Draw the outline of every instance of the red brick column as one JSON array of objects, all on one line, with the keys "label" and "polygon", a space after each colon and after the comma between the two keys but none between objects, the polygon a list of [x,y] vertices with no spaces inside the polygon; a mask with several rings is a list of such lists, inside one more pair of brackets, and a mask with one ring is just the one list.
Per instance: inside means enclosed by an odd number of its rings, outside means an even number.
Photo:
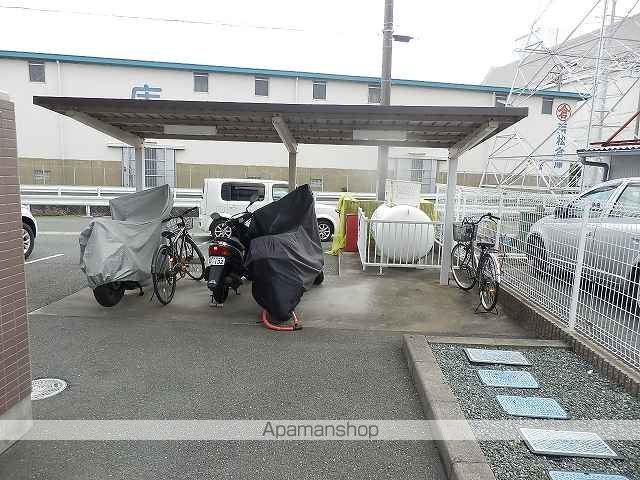
[{"label": "red brick column", "polygon": [[[23,427],[18,426],[20,422],[12,422],[12,433],[21,433],[29,428],[31,416],[30,400],[31,382],[30,356],[28,339],[24,261],[22,242],[22,230],[21,209],[16,155],[17,151],[14,106],[5,94],[0,91],[0,419],[25,420]],[[0,452],[11,443],[0,439]],[[0,426],[0,433],[7,433],[2,431],[4,427]]]}]

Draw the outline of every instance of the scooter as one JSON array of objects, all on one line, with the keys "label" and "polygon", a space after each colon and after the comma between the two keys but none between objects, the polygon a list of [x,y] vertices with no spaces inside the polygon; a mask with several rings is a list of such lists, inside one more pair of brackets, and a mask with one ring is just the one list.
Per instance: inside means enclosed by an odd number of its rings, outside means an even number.
[{"label": "scooter", "polygon": [[[212,305],[223,306],[231,288],[238,294],[238,290],[247,279],[248,273],[244,265],[245,256],[250,245],[249,229],[247,225],[254,213],[248,210],[258,199],[258,195],[254,193],[244,212],[235,215],[223,222],[221,231],[225,232],[224,235],[215,237],[209,246],[209,255],[205,275],[207,279],[207,286],[211,293]],[[223,220],[219,213],[212,213],[211,217],[214,222]]]}]

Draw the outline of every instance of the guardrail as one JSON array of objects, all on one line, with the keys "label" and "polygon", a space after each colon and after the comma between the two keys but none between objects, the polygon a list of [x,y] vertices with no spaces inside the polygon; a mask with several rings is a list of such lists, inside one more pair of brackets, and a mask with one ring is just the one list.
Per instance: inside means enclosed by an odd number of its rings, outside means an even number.
[{"label": "guardrail", "polygon": [[[28,185],[20,185],[22,203],[29,205],[46,205],[85,206],[87,215],[90,215],[90,209],[94,206],[107,206],[110,200],[119,196],[135,192],[135,188],[131,187],[78,186]],[[177,188],[173,190],[175,207],[185,208],[200,206],[202,198],[202,191],[198,189],[185,189]]]}]

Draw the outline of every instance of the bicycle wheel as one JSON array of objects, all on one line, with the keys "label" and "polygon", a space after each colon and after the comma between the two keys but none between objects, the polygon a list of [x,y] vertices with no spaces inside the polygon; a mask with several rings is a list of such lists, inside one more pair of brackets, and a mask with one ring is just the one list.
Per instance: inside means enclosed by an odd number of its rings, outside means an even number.
[{"label": "bicycle wheel", "polygon": [[472,289],[476,282],[475,265],[475,260],[471,250],[472,250],[471,244],[462,243],[458,243],[451,252],[451,270],[455,281],[459,288],[466,290]]},{"label": "bicycle wheel", "polygon": [[161,245],[154,254],[152,265],[152,276],[155,295],[163,305],[169,304],[172,300],[175,292],[176,284],[176,274],[173,265],[170,246],[166,245]]},{"label": "bicycle wheel", "polygon": [[483,258],[479,273],[479,291],[481,303],[484,309],[488,312],[494,309],[498,299],[499,289],[498,266],[493,256],[488,255]]},{"label": "bicycle wheel", "polygon": [[200,250],[191,237],[186,237],[184,245],[184,258],[180,258],[184,264],[187,274],[194,280],[199,281],[203,279],[205,267],[204,264],[204,258]]}]

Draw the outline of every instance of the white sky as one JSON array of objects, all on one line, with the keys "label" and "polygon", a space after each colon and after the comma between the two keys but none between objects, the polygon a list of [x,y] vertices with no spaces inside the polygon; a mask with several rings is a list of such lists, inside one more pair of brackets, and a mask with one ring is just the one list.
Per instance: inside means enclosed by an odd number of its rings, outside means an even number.
[{"label": "white sky", "polygon": [[[0,8],[0,49],[224,65],[378,76],[380,72],[383,0],[182,0],[178,1],[126,0],[0,0],[0,5],[94,13],[94,15],[42,12]],[[416,37],[410,44],[394,43],[393,77],[465,83],[480,83],[488,69],[514,60],[515,39],[529,32],[529,27],[549,0],[395,0],[395,32]],[[558,27],[561,33],[569,31],[595,2],[591,0],[554,0],[540,22],[543,34],[553,38]],[[210,23],[204,24],[104,17],[96,14],[108,14],[189,20]],[[599,28],[595,13],[586,30]],[[623,11],[629,0],[619,0],[619,13]]]}]

